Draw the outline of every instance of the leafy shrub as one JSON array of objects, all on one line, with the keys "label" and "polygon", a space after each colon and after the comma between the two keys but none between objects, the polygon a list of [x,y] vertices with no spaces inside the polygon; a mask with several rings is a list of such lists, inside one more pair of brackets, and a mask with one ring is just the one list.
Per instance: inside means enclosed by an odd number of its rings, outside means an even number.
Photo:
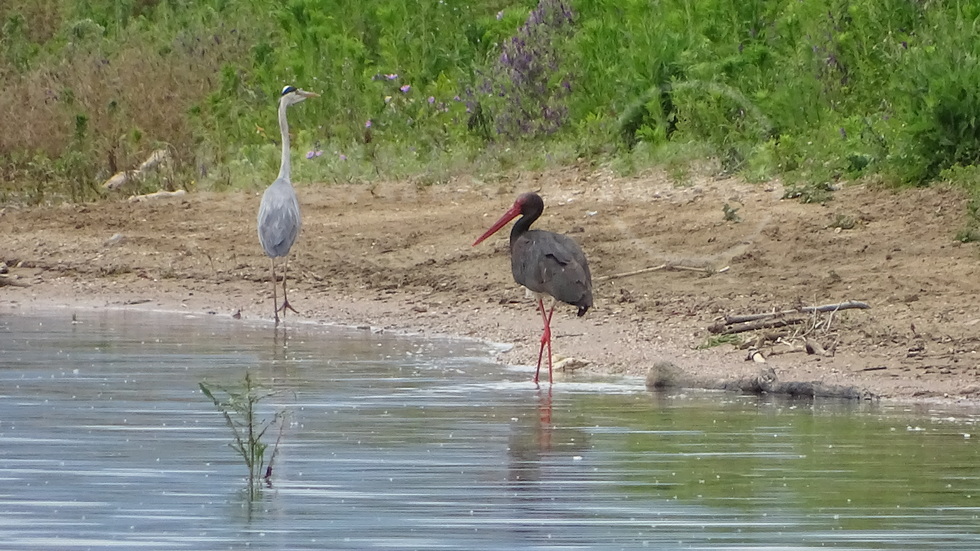
[{"label": "leafy shrub", "polygon": [[411,2],[404,0],[90,0],[70,3],[7,0],[0,5],[0,113],[23,124],[6,125],[0,136],[0,192],[7,201],[89,200],[101,194],[100,183],[115,172],[133,167],[162,146],[173,152],[175,179],[206,188],[259,187],[271,179],[278,156],[276,104],[282,85],[293,84],[319,92],[322,96],[290,114],[296,152],[322,151],[296,172],[311,181],[352,181],[417,176],[424,181],[443,181],[452,171],[512,162],[544,162],[534,153],[523,160],[500,153],[519,141],[528,152],[553,152],[550,160],[570,156],[621,156],[624,166],[708,154],[718,159],[722,168],[756,180],[780,176],[805,198],[821,201],[838,182],[875,175],[888,181],[922,184],[937,178],[946,168],[980,162],[980,44],[975,37],[980,5],[899,0],[749,1],[711,0],[499,0]]},{"label": "leafy shrub", "polygon": [[956,9],[926,11],[925,29],[930,29],[915,43],[911,43],[901,65],[900,99],[901,117],[904,126],[894,159],[894,166],[903,180],[916,184],[925,183],[938,177],[942,170],[958,165],[974,165],[980,162],[980,102],[980,42],[976,41],[975,29],[980,16],[980,6],[969,4]]},{"label": "leafy shrub", "polygon": [[490,109],[496,133],[511,139],[541,136],[554,133],[566,123],[568,118],[567,99],[573,89],[572,76],[564,66],[561,45],[571,33],[575,15],[566,2],[559,0],[541,0],[514,35],[503,41],[499,54],[478,84],[471,108]]}]

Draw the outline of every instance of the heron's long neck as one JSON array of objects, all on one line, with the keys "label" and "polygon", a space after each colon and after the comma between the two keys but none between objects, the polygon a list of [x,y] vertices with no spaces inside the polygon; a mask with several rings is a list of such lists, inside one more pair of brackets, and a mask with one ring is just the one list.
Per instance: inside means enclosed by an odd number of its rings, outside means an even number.
[{"label": "heron's long neck", "polygon": [[279,174],[279,179],[284,179],[288,181],[290,177],[290,144],[287,117],[287,106],[285,102],[280,102],[278,113],[280,129],[281,129],[281,140],[282,144],[281,163]]}]

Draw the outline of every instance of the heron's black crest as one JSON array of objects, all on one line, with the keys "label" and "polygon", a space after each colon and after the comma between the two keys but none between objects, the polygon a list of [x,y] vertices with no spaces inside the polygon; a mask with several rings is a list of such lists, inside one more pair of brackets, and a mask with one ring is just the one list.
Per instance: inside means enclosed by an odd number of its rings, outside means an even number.
[{"label": "heron's black crest", "polygon": [[289,93],[293,92],[297,90],[294,86],[288,85],[283,88],[281,95],[283,96]]}]

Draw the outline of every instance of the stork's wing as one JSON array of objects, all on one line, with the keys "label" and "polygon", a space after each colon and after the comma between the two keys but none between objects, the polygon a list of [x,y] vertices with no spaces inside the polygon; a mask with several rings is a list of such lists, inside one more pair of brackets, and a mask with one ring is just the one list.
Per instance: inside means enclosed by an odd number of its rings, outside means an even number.
[{"label": "stork's wing", "polygon": [[515,281],[533,291],[547,294],[562,302],[587,308],[592,305],[592,290],[591,275],[585,255],[574,240],[564,235],[544,231],[532,230],[516,239],[512,246],[512,269]]}]

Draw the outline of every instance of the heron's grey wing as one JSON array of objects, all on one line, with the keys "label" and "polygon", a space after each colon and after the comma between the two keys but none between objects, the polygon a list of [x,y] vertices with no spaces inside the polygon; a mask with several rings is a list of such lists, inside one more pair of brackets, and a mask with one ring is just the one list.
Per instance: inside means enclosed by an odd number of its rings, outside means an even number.
[{"label": "heron's grey wing", "polygon": [[261,245],[268,256],[273,257],[281,257],[287,255],[299,232],[301,224],[301,219],[298,201],[294,191],[289,183],[278,180],[264,192],[258,215],[258,234]]}]

